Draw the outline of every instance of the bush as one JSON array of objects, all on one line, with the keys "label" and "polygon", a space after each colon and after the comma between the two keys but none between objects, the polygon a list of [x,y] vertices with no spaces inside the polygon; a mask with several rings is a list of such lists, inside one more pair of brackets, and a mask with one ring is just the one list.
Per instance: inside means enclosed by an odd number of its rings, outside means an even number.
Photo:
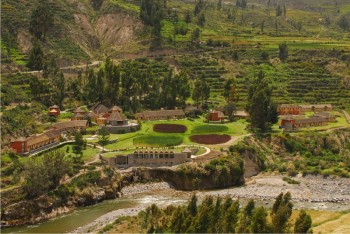
[{"label": "bush", "polygon": [[283,181],[287,182],[289,184],[300,184],[300,182],[295,180],[288,177],[283,177]]}]

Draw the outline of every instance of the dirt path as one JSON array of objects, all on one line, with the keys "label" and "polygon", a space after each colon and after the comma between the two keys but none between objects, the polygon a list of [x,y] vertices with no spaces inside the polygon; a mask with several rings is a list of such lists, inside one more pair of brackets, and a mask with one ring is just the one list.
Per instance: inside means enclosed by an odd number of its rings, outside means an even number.
[{"label": "dirt path", "polygon": [[[89,64],[77,65],[69,66],[65,67],[61,67],[58,69],[63,70],[67,70],[71,69],[82,68],[94,66],[98,65],[102,63],[102,61],[93,61],[93,62]],[[42,73],[42,70],[39,70],[35,71],[23,71],[21,72],[7,73],[1,75],[16,74],[37,74]]]}]

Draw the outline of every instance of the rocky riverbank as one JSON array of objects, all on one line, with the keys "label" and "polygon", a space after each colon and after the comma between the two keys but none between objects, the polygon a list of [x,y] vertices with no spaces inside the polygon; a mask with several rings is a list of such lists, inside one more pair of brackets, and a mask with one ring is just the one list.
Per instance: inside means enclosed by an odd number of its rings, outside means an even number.
[{"label": "rocky riverbank", "polygon": [[252,198],[264,200],[270,200],[275,198],[280,192],[291,192],[293,201],[298,202],[322,202],[341,203],[345,204],[350,203],[350,179],[346,178],[340,178],[336,177],[332,178],[324,178],[320,176],[315,176],[297,177],[292,179],[300,182],[300,184],[289,184],[283,180],[283,176],[265,176],[260,175],[253,177],[243,186],[239,187],[207,192],[200,192],[204,195],[228,195],[237,198]]},{"label": "rocky riverbank", "polygon": [[159,190],[170,189],[171,187],[168,183],[164,182],[153,182],[155,183],[136,184],[135,184],[122,188],[121,192],[123,196],[125,196],[142,193],[151,191],[155,190]]}]

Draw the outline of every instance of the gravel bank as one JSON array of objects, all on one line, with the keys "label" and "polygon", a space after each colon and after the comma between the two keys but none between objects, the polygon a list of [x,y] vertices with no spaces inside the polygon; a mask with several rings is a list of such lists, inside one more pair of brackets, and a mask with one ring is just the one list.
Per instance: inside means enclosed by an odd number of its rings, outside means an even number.
[{"label": "gravel bank", "polygon": [[140,207],[133,208],[129,208],[116,210],[108,213],[104,215],[93,221],[93,222],[78,228],[72,231],[71,233],[95,233],[100,230],[105,226],[115,221],[118,217],[123,216],[133,216],[137,215],[140,211],[146,208],[146,206],[138,206]]},{"label": "gravel bank", "polygon": [[165,182],[156,182],[154,183],[140,184],[136,184],[122,188],[121,193],[125,196],[129,195],[142,193],[151,191],[156,190],[160,190],[169,189],[171,188],[169,184]]}]

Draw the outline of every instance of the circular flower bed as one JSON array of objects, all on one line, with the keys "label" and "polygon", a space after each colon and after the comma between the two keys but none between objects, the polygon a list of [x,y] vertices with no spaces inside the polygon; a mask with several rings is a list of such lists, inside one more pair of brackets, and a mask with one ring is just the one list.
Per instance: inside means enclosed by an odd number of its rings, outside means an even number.
[{"label": "circular flower bed", "polygon": [[183,125],[177,124],[155,124],[153,128],[153,129],[155,132],[166,133],[183,133],[187,131],[187,127]]},{"label": "circular flower bed", "polygon": [[193,142],[199,143],[202,144],[220,144],[228,142],[231,138],[231,136],[224,134],[226,135],[212,134],[209,134],[205,135],[194,135],[190,136],[190,140]]}]

